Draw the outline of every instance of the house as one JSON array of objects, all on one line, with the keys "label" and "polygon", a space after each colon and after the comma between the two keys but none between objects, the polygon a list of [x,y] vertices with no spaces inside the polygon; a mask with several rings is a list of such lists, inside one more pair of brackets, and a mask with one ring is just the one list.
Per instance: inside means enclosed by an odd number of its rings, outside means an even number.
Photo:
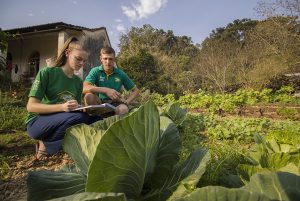
[{"label": "house", "polygon": [[68,38],[70,36],[84,36],[84,44],[89,48],[89,56],[88,61],[84,67],[78,72],[76,72],[83,80],[91,68],[100,64],[99,57],[99,51],[104,46],[111,46],[111,44],[105,27],[96,28],[92,29],[84,27],[67,24],[63,22],[57,22],[53,23],[7,30],[3,30],[13,36],[8,39],[8,48],[6,53],[7,63],[7,67],[11,72],[12,81],[16,82],[25,77],[33,81],[39,69],[50,65],[56,58],[64,43]]}]

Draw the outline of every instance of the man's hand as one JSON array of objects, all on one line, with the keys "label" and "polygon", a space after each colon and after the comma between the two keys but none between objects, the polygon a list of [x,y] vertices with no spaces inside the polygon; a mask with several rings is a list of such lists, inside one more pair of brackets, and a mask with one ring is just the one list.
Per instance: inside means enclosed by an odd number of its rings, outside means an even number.
[{"label": "man's hand", "polygon": [[107,88],[107,92],[106,93],[109,98],[113,100],[119,100],[121,97],[119,92],[113,89]]},{"label": "man's hand", "polygon": [[68,101],[62,104],[62,109],[64,112],[68,112],[73,110],[77,108],[79,107],[77,106],[79,106],[77,101],[75,100],[71,100],[69,101]]}]

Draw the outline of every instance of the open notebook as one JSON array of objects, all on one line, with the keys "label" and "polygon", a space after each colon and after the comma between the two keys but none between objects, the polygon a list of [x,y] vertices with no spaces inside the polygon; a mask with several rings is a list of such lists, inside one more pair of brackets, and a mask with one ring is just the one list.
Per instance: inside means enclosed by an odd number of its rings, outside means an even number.
[{"label": "open notebook", "polygon": [[97,105],[81,106],[73,110],[73,111],[84,110],[82,109],[86,109],[90,108],[89,109],[97,111],[98,114],[102,114],[114,111],[116,108],[116,107],[108,103],[105,103]]}]

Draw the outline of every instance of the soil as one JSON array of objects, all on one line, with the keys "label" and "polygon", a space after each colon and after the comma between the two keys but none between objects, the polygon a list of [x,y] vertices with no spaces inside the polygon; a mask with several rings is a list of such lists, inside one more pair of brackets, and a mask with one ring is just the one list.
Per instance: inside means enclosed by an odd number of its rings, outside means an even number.
[{"label": "soil", "polygon": [[[239,110],[238,110],[233,113],[228,113],[221,110],[217,111],[216,110],[216,114],[219,114],[219,116],[226,117],[236,116],[248,118],[267,118],[275,120],[284,120],[288,119],[282,116],[281,116],[277,113],[277,109],[282,107],[283,106],[269,105],[255,105],[251,106],[248,106]],[[300,106],[287,106],[284,108],[295,109],[298,111],[298,115],[296,116],[294,120],[296,120],[300,121]],[[204,109],[190,109],[187,111],[191,112],[202,113],[207,113],[208,111]]]},{"label": "soil", "polygon": [[7,148],[2,152],[8,160],[9,172],[5,181],[0,181],[0,200],[6,201],[27,200],[27,194],[26,179],[28,171],[39,170],[57,170],[68,163],[72,163],[72,160],[64,153],[60,152],[49,158],[44,161],[35,161],[35,149],[33,144],[32,146],[28,146],[24,147],[19,146]]}]

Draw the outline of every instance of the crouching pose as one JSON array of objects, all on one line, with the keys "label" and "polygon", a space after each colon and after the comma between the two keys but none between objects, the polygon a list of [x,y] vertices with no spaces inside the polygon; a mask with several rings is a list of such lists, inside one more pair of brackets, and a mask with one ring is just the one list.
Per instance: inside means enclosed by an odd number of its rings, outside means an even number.
[{"label": "crouching pose", "polygon": [[[128,106],[139,94],[139,90],[133,82],[124,71],[119,68],[115,66],[115,52],[113,48],[109,47],[103,47],[100,52],[100,58],[102,65],[93,68],[89,73],[84,82],[84,90],[85,95],[84,99],[86,105],[92,105],[106,103],[110,103],[116,107],[114,113],[118,115],[124,114],[129,112]],[[126,100],[121,98],[120,94],[122,87],[131,92]],[[95,110],[96,114],[98,112]]]},{"label": "crouching pose", "polygon": [[27,127],[27,131],[31,138],[39,140],[36,146],[36,160],[43,160],[47,157],[57,152],[61,149],[64,136],[67,128],[80,123],[84,123],[88,124],[100,119],[100,117],[90,117],[86,112],[72,112],[81,102],[83,83],[81,79],[73,73],[74,71],[79,70],[87,60],[88,54],[83,48],[79,40],[74,37],[70,37],[65,43],[53,67],[46,67],[41,69],[37,75],[33,84],[32,85],[27,106],[28,113],[26,121]]}]

